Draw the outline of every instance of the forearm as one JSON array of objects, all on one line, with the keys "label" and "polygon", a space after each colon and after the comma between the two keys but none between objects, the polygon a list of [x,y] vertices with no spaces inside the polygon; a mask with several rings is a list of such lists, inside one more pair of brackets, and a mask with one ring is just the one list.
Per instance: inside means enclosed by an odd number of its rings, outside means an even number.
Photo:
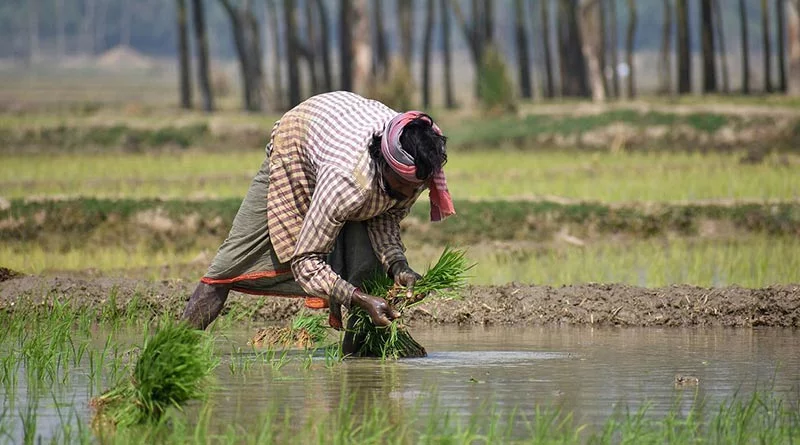
[{"label": "forearm", "polygon": [[312,254],[308,254],[297,258],[293,260],[291,265],[293,274],[297,282],[305,291],[311,295],[338,302],[348,307],[354,291],[355,287],[343,279],[324,261],[322,256]]}]

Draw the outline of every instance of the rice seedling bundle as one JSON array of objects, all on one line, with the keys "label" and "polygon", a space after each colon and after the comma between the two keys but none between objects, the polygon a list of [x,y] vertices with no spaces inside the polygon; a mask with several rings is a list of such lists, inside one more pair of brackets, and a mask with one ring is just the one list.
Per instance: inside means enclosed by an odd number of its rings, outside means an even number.
[{"label": "rice seedling bundle", "polygon": [[251,338],[248,344],[258,347],[262,346],[277,347],[290,347],[294,346],[303,349],[308,349],[324,341],[328,338],[328,315],[302,312],[293,319],[291,325],[286,327],[272,326],[259,329],[255,335]]},{"label": "rice seedling bundle", "polygon": [[91,405],[96,411],[95,421],[120,427],[158,421],[169,407],[181,408],[182,404],[193,399],[201,399],[205,397],[209,388],[209,377],[219,361],[213,356],[213,341],[205,332],[194,329],[182,323],[168,323],[161,326],[151,338],[146,341],[131,376],[122,380],[113,388],[91,400]]},{"label": "rice seedling bundle", "polygon": [[[446,248],[435,265],[429,268],[413,288],[413,295],[409,296],[405,288],[395,286],[392,280],[383,273],[364,283],[365,293],[383,297],[402,314],[407,310],[425,302],[432,298],[451,297],[457,296],[456,291],[466,283],[466,272],[474,265],[468,265],[464,251]],[[423,346],[413,339],[402,322],[402,318],[395,320],[387,327],[376,327],[366,312],[358,308],[353,308],[347,317],[354,317],[354,321],[348,324],[348,331],[345,336],[351,336],[357,348],[351,355],[361,357],[401,358],[422,357],[427,355]]]}]

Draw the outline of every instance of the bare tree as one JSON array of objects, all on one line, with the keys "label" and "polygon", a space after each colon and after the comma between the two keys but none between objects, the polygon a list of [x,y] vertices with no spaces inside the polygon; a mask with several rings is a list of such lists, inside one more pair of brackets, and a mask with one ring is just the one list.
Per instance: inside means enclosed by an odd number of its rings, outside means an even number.
[{"label": "bare tree", "polygon": [[750,90],[750,70],[749,47],[748,31],[746,7],[746,0],[739,0],[740,35],[741,37],[742,65],[742,94],[749,94]]},{"label": "bare tree", "polygon": [[297,33],[297,14],[294,0],[283,0],[283,5],[285,32],[286,53],[288,74],[288,105],[290,108],[300,103],[301,99],[299,64],[300,51]]},{"label": "bare tree", "polygon": [[455,100],[453,91],[452,74],[451,46],[450,27],[450,20],[447,0],[440,0],[439,4],[440,8],[442,40],[443,68],[443,79],[445,95],[445,106],[449,109],[455,108]]},{"label": "bare tree", "polygon": [[285,106],[282,75],[283,71],[283,64],[281,60],[281,35],[279,25],[279,20],[276,0],[266,0],[266,5],[267,19],[269,23],[269,30],[271,37],[273,48],[272,54],[273,86],[274,93],[273,101],[275,110],[285,110]]},{"label": "bare tree", "polygon": [[788,94],[795,96],[800,95],[800,0],[791,0],[787,5],[788,52],[789,63],[788,70]]},{"label": "bare tree", "polygon": [[549,4],[550,0],[540,0],[540,15],[542,23],[542,34],[543,56],[545,67],[545,95],[547,98],[551,98],[555,97],[555,93],[554,78],[551,53],[551,42],[550,37],[551,33],[550,28],[550,19]]},{"label": "bare tree", "polygon": [[726,94],[730,92],[730,82],[728,60],[725,44],[724,29],[723,16],[720,5],[720,0],[713,0],[714,16],[715,19],[714,26],[717,31],[716,36],[716,40],[718,44],[720,59],[722,86],[722,91]]},{"label": "bare tree", "polygon": [[688,0],[676,0],[676,7],[677,29],[677,45],[678,91],[679,94],[687,94],[691,93],[691,57],[690,42],[689,21]]},{"label": "bare tree", "polygon": [[582,31],[582,50],[588,69],[590,89],[593,101],[597,102],[601,102],[605,100],[605,87],[603,79],[603,72],[600,59],[603,49],[602,39],[600,29],[601,4],[596,0],[582,0],[579,8],[580,28]]},{"label": "bare tree", "polygon": [[239,62],[243,87],[243,106],[246,111],[261,111],[263,107],[263,96],[262,92],[263,82],[259,31],[257,19],[250,8],[251,4],[249,0],[244,0],[241,7],[234,6],[231,0],[220,0],[231,21],[237,55]]},{"label": "bare tree", "polygon": [[716,71],[716,62],[714,42],[714,38],[712,0],[701,0],[701,24],[702,46],[703,72],[703,93],[715,92],[717,90]]},{"label": "bare tree", "polygon": [[203,102],[203,110],[211,113],[214,109],[214,103],[213,94],[211,89],[207,34],[206,30],[205,11],[203,0],[192,0],[193,12],[193,20],[195,35],[195,48],[198,56],[197,65],[197,71],[200,90]]},{"label": "bare tree", "polygon": [[359,94],[365,95],[369,86],[371,70],[370,71],[372,49],[371,49],[367,7],[367,0],[353,0],[352,7],[352,19],[353,63],[353,91]]},{"label": "bare tree", "polygon": [[527,31],[525,23],[525,15],[522,0],[514,0],[514,11],[515,35],[521,96],[528,99],[532,98],[532,90],[530,68],[528,40]]},{"label": "bare tree", "polygon": [[609,0],[609,23],[610,33],[609,37],[610,41],[609,49],[611,54],[612,76],[613,92],[614,97],[619,98],[621,91],[620,78],[618,69],[619,63],[619,57],[618,46],[619,48],[618,33],[617,0]]},{"label": "bare tree", "polygon": [[[130,2],[125,1],[120,4],[120,21],[119,25],[120,29],[120,44],[124,46],[130,46],[131,42],[131,26],[133,11]],[[57,0],[57,2],[63,3],[64,0]]]},{"label": "bare tree", "polygon": [[672,9],[670,0],[663,0],[663,12],[664,20],[662,26],[662,38],[659,61],[659,75],[660,93],[669,94],[672,88],[672,72],[671,53],[672,27],[673,23],[672,18]]},{"label": "bare tree", "polygon": [[339,26],[340,34],[339,38],[340,48],[340,89],[348,91],[352,90],[353,84],[353,53],[352,30],[352,0],[340,0],[340,15]]},{"label": "bare tree", "polygon": [[189,51],[189,43],[186,0],[176,0],[176,14],[178,41],[179,77],[181,107],[185,109],[192,109],[192,93],[191,70]]},{"label": "bare tree", "polygon": [[330,47],[329,43],[330,39],[329,22],[327,8],[323,0],[316,0],[315,3],[318,11],[320,31],[320,43],[319,48],[321,53],[321,57],[323,69],[324,85],[324,89],[327,91],[333,91],[333,79],[330,56]]},{"label": "bare tree", "polygon": [[373,75],[384,80],[388,79],[389,69],[389,53],[383,16],[383,0],[374,0],[373,5],[373,17],[375,36],[375,55],[373,65]]},{"label": "bare tree", "polygon": [[317,66],[318,48],[317,26],[315,24],[315,16],[316,10],[312,7],[311,2],[307,0],[304,8],[305,12],[305,28],[307,35],[307,61],[312,94],[317,94],[321,92]]},{"label": "bare tree", "polygon": [[787,89],[786,67],[785,62],[786,55],[785,44],[785,8],[784,10],[786,0],[775,0],[776,20],[777,31],[776,35],[777,43],[776,53],[777,51],[778,64],[779,84],[778,88],[781,93],[786,93]]},{"label": "bare tree", "polygon": [[628,31],[625,37],[625,61],[628,65],[628,99],[633,99],[636,95],[636,71],[633,60],[633,52],[634,38],[636,35],[636,0],[628,0]]},{"label": "bare tree", "polygon": [[585,60],[582,51],[582,38],[578,22],[578,15],[577,0],[559,0],[558,22],[559,50],[561,57],[561,77],[562,81],[561,88],[563,96],[580,97],[589,97],[589,90],[587,80]]},{"label": "bare tree", "polygon": [[769,17],[768,4],[767,0],[761,0],[762,24],[763,63],[764,69],[764,91],[770,94],[773,90],[771,80],[772,75],[771,70],[771,55],[770,34]]},{"label": "bare tree", "polygon": [[84,0],[84,9],[81,24],[81,33],[82,49],[85,54],[90,55],[94,55],[96,49],[95,44],[95,33],[94,35],[95,18],[94,20],[96,5],[96,0]]},{"label": "bare tree", "polygon": [[475,94],[478,95],[478,86],[480,82],[481,68],[483,60],[483,55],[487,45],[484,34],[487,29],[483,20],[484,14],[482,10],[484,3],[480,0],[472,0],[471,5],[471,10],[472,20],[468,22],[461,9],[460,5],[457,0],[450,0],[450,5],[465,38],[468,44],[469,52],[475,68]]},{"label": "bare tree", "polygon": [[423,107],[428,108],[431,103],[431,84],[430,73],[432,41],[435,15],[435,9],[434,0],[426,0],[426,13],[423,43],[422,86],[422,95]]},{"label": "bare tree", "polygon": [[397,0],[399,36],[399,41],[401,56],[404,64],[410,68],[413,55],[413,0]]}]

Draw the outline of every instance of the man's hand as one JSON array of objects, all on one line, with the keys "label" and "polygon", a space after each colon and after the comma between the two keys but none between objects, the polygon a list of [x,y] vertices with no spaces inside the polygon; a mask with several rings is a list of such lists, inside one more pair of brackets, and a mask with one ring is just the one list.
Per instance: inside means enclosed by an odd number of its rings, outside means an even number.
[{"label": "man's hand", "polygon": [[406,260],[396,261],[390,268],[389,273],[394,280],[395,284],[405,287],[407,290],[407,298],[412,298],[414,294],[413,290],[416,282],[423,277],[412,269],[411,269]]},{"label": "man's hand", "polygon": [[366,294],[356,290],[353,294],[351,301],[351,305],[355,305],[368,313],[373,323],[377,326],[389,326],[392,320],[400,317],[400,313],[391,306],[385,299]]}]

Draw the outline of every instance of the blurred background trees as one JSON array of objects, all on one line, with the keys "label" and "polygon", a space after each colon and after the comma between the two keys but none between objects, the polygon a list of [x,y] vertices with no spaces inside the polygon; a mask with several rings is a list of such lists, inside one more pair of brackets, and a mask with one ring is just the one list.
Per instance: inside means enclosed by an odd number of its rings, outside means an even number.
[{"label": "blurred background trees", "polygon": [[222,79],[221,66],[236,65],[242,108],[251,112],[284,110],[317,93],[341,88],[377,98],[399,108],[442,106],[449,108],[479,103],[492,112],[514,110],[516,101],[575,97],[601,101],[633,98],[639,94],[800,94],[800,0],[596,0],[137,0],[6,0],[0,3],[0,59],[33,66],[97,59],[115,50],[124,56],[174,61],[180,106],[212,112],[229,84]]}]

